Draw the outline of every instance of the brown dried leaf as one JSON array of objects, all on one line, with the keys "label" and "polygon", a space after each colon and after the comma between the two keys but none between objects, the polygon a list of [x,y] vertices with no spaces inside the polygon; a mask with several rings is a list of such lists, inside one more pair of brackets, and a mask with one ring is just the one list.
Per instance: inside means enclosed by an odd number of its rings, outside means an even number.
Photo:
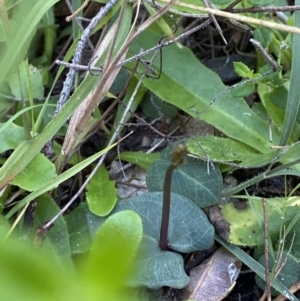
[{"label": "brown dried leaf", "polygon": [[190,282],[188,286],[178,292],[178,300],[194,299],[200,301],[219,301],[225,298],[231,291],[234,287],[242,265],[242,262],[225,248],[222,247],[216,251],[212,257],[198,266],[191,270],[190,277]]}]

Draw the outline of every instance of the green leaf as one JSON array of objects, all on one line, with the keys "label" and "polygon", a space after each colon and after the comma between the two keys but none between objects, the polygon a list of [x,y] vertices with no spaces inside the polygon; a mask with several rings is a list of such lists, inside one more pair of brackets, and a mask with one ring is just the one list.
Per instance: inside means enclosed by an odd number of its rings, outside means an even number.
[{"label": "green leaf", "polygon": [[120,155],[121,160],[123,160],[140,166],[146,170],[147,170],[150,168],[154,161],[159,159],[160,157],[160,153],[153,153],[149,154],[142,152],[122,152]]},{"label": "green leaf", "polygon": [[264,6],[269,5],[275,3],[275,0],[247,0],[248,3],[254,6]]},{"label": "green leaf", "polygon": [[[289,254],[285,252],[283,252],[282,257],[282,261],[283,259],[284,263],[281,270],[277,277],[277,278],[284,286],[289,288],[300,280],[300,267],[297,261]],[[256,282],[264,291],[266,284],[266,282],[262,279],[256,275],[255,280],[256,278]],[[274,262],[274,259],[270,257],[269,260],[269,265],[270,269],[275,269],[275,268],[278,263],[279,262]],[[265,259],[264,255],[263,254],[258,260],[260,264],[264,265]],[[273,289],[272,289],[272,295],[277,295],[280,294]],[[279,258],[279,252],[275,252],[275,256]],[[295,299],[291,299],[289,300],[293,300]]]},{"label": "green leaf", "polygon": [[231,3],[233,1],[231,0],[212,0],[211,2],[217,5],[227,5]]},{"label": "green leaf", "polygon": [[[126,199],[117,203],[113,213],[128,210],[136,211],[142,219],[144,235],[142,245],[138,257],[138,264],[130,282],[133,285],[144,285],[150,287],[160,287],[164,284],[181,288],[187,284],[187,276],[182,270],[182,258],[173,252],[159,250],[159,244],[162,204],[162,192],[144,194],[138,197]],[[214,229],[201,209],[189,200],[177,194],[171,193],[171,203],[169,232],[169,242],[172,250],[185,253],[208,248],[213,244]],[[80,219],[86,225],[81,233],[83,236],[90,232],[93,237],[106,219],[97,216],[82,207],[77,215]],[[79,245],[85,240],[81,235],[75,235]],[[79,226],[73,229],[73,233],[80,230]],[[161,269],[162,264],[167,264],[166,269]],[[75,225],[76,216],[74,215],[72,224]],[[71,225],[69,219],[67,225]],[[176,264],[180,266],[172,266]]]},{"label": "green leaf", "polygon": [[209,156],[209,159],[215,162],[238,162],[246,160],[250,160],[250,158],[255,156],[258,153],[253,149],[246,145],[234,140],[226,138],[214,136],[204,136],[202,137],[198,137],[194,139],[188,139],[186,142],[187,150],[188,148],[189,155],[197,157],[203,160],[207,160],[207,156]]},{"label": "green leaf", "polygon": [[[54,226],[50,230],[47,234],[41,248],[53,253],[53,258],[56,258],[59,264],[68,268],[69,271],[72,271],[73,265],[71,258],[71,252],[69,240],[69,236],[67,226],[63,216],[60,216],[55,222]],[[35,213],[34,228],[35,229],[43,223],[53,218],[60,210],[53,200],[53,199],[46,195],[42,195],[39,199]]]},{"label": "green leaf", "polygon": [[157,118],[174,118],[177,114],[177,108],[168,103],[163,102],[160,98],[153,94],[154,93],[147,92],[144,96],[142,101],[141,103],[141,107],[145,115],[149,117],[154,119]]},{"label": "green leaf", "polygon": [[[257,243],[257,238],[262,234],[262,230],[260,226],[254,211],[249,205],[246,209],[239,210],[234,207],[232,203],[221,206],[221,212],[223,217],[226,221],[230,223],[230,233],[228,238],[228,242],[236,245],[247,246],[255,246]],[[281,217],[275,213],[277,208],[281,208],[291,206],[295,206],[299,205],[300,200],[296,197],[292,197],[287,200],[280,198],[273,198],[267,200],[267,212],[270,220],[269,225],[270,236],[275,239],[279,239],[280,224],[282,221]],[[261,215],[262,217],[263,213],[261,198],[251,197],[251,201],[253,206],[255,206],[255,211]],[[287,219],[287,222],[291,220],[292,219]],[[272,217],[274,213],[276,215]]]},{"label": "green leaf", "polygon": [[115,181],[109,180],[109,174],[106,168],[102,165],[98,170],[91,180],[87,186],[87,191],[86,196],[88,205],[90,210],[95,214],[99,216],[105,216],[109,214],[115,206],[117,199],[117,192],[115,186]]},{"label": "green leaf", "polygon": [[12,35],[12,38],[8,46],[7,52],[1,52],[2,56],[0,64],[0,86],[6,78],[9,72],[17,61],[24,56],[27,51],[30,42],[32,38],[38,24],[44,15],[58,0],[50,0],[45,2],[44,0],[27,0],[19,3],[16,8],[13,19],[16,23],[15,30]]},{"label": "green leaf", "polygon": [[[216,204],[220,201],[221,191],[223,185],[222,178],[218,165],[214,163],[214,168],[211,167],[208,175],[208,166],[206,162],[188,157],[183,165],[181,165],[174,170],[172,174],[172,180],[171,191],[180,194],[193,201],[197,205],[202,208]],[[165,173],[171,162],[170,147],[162,152],[161,159],[154,162],[153,166],[148,171],[146,179],[149,191],[163,191]]]},{"label": "green leaf", "polygon": [[[89,217],[87,214],[89,211],[86,201],[85,203],[81,203],[78,207],[65,217],[69,234],[71,251],[72,254],[77,254],[84,253],[90,250],[93,240],[92,233],[91,235],[90,227],[93,223],[93,220],[88,218]],[[94,230],[93,233],[97,230]]]},{"label": "green leaf", "polygon": [[[213,239],[214,229],[201,209],[188,199],[175,193],[171,193],[171,200],[170,219],[168,235],[171,248],[179,252],[186,253],[198,250],[208,249],[213,243]],[[132,210],[136,212],[142,217],[144,233],[145,234],[153,238],[158,242],[159,241],[162,209],[162,202],[163,196],[161,192],[156,192],[152,193],[146,193],[137,197],[131,198],[118,202],[115,211]]]},{"label": "green leaf", "polygon": [[249,68],[248,66],[241,62],[233,62],[234,70],[241,78],[253,78],[254,71]]},{"label": "green leaf", "polygon": [[231,91],[232,96],[237,97],[246,97],[252,93],[254,92],[255,87],[254,83],[249,83],[243,84],[241,81],[241,85],[238,85],[234,87]]},{"label": "green leaf", "polygon": [[108,218],[97,232],[83,276],[87,296],[86,300],[122,300],[122,292],[124,289],[128,278],[133,270],[135,257],[141,242],[143,233],[141,218],[134,212],[126,210],[115,214]]},{"label": "green leaf", "polygon": [[[190,50],[185,47],[179,48],[173,44],[163,49],[163,69],[160,79],[145,78],[143,82],[146,87],[163,100],[176,106],[195,118],[199,118],[205,121],[221,131],[227,136],[244,143],[264,153],[269,151],[271,144],[268,139],[268,124],[255,114],[243,99],[237,99],[231,96],[231,92],[227,91],[221,95],[212,103],[214,97],[225,90],[226,88],[217,75],[202,64],[199,61]],[[134,41],[131,50],[134,53],[139,53],[141,49],[147,49],[153,47],[161,37],[157,34],[147,30]],[[159,71],[160,62],[159,58],[155,58],[153,65]],[[280,138],[274,133],[272,145],[278,143]],[[149,59],[150,55],[144,58]],[[138,78],[141,75],[135,74]],[[202,114],[198,113],[205,110]]]},{"label": "green leaf", "polygon": [[[284,214],[280,214],[278,211],[274,211],[269,218],[269,230],[270,236],[276,243],[279,239],[280,235],[280,230],[284,224],[285,228],[290,227],[288,234],[286,231],[286,235],[284,249],[297,259],[300,263],[300,226],[299,213],[300,209],[296,206],[291,207],[286,207]],[[293,224],[290,226],[290,223],[294,220]]]},{"label": "green leaf", "polygon": [[34,98],[40,98],[44,97],[44,92],[43,79],[42,70],[35,67],[31,65],[28,65],[28,60],[22,60],[19,65],[19,74],[15,73],[10,74],[8,81],[13,95],[19,99],[29,100],[29,94]]},{"label": "green leaf", "polygon": [[53,179],[57,176],[55,167],[53,163],[47,158],[42,154],[38,154],[26,167],[22,172],[18,174],[12,182],[12,184],[16,185],[25,190],[30,191],[34,191],[38,189],[42,186],[47,182]]},{"label": "green leaf", "polygon": [[[290,83],[288,95],[287,104],[285,112],[284,125],[283,123],[282,133],[279,145],[285,146],[292,134],[297,118],[300,114],[299,107],[300,109],[300,88],[298,78],[298,72],[300,68],[300,57],[296,55],[292,55],[292,64],[290,76]],[[294,54],[299,52],[300,47],[300,35],[293,35],[293,50],[292,50]],[[300,27],[300,12],[296,11],[294,14],[295,22],[294,27]],[[296,5],[300,3],[300,1],[296,1]]]},{"label": "green leaf", "polygon": [[182,288],[188,284],[189,279],[184,270],[184,263],[183,258],[179,253],[162,251],[159,247],[158,242],[150,236],[144,235],[136,260],[136,269],[129,283],[135,287],[146,286],[152,289],[157,289],[163,286],[169,286],[175,288]]},{"label": "green leaf", "polygon": [[18,300],[27,301],[50,301],[77,300],[75,299],[84,300],[84,296],[80,295],[80,286],[76,285],[76,279],[72,273],[67,273],[63,268],[62,264],[58,264],[49,253],[41,252],[37,252],[23,243],[11,240],[4,241],[1,238],[0,247],[0,260],[1,264],[0,275],[0,279],[1,299],[8,301],[14,301]]},{"label": "green leaf", "polygon": [[[0,133],[0,153],[7,151],[7,150],[16,149],[19,144],[23,141],[26,140],[24,128],[13,123],[11,123],[9,127],[7,127],[5,131],[1,132]],[[5,123],[0,123],[0,128],[5,126]]]},{"label": "green leaf", "polygon": [[279,86],[274,89],[273,90],[269,95],[271,101],[273,105],[280,109],[285,110],[287,101],[288,94],[288,90],[283,86]]},{"label": "green leaf", "polygon": [[[64,172],[53,179],[50,180],[45,183],[42,183],[41,187],[37,190],[34,191],[23,199],[9,211],[6,215],[7,218],[9,218],[15,213],[19,210],[25,205],[42,194],[54,188],[55,188],[61,183],[70,178],[75,174],[77,173],[90,164],[98,158],[116,145],[117,144],[114,144],[110,146],[88,158],[69,169]],[[11,157],[5,162],[5,164],[9,161]],[[8,167],[6,166],[6,168],[10,168]],[[13,152],[12,157],[14,154]]]},{"label": "green leaf", "polygon": [[273,126],[272,130],[275,131],[279,132],[279,130],[281,130],[284,120],[284,110],[280,109],[274,105],[270,98],[270,93],[266,92],[270,89],[267,85],[263,84],[259,84],[257,90],[260,96],[261,101],[266,109],[268,116],[276,127]]}]

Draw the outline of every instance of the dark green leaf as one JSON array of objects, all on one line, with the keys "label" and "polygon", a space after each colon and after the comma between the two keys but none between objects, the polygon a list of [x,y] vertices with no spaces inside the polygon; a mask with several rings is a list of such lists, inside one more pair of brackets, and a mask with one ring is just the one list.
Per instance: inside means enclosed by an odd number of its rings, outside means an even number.
[{"label": "dark green leaf", "polygon": [[[63,217],[61,215],[56,221],[54,225],[47,234],[46,238],[42,245],[42,249],[44,249],[52,252],[55,257],[57,258],[58,262],[65,266],[68,266],[69,269],[72,269],[73,265],[71,258],[71,254],[68,231],[66,223]],[[38,227],[43,223],[53,218],[60,210],[53,200],[49,196],[44,195],[39,198],[37,207],[35,213],[34,228]]]},{"label": "dark green leaf", "polygon": [[175,107],[170,104],[166,103],[161,99],[157,96],[152,93],[148,92],[144,95],[142,102],[141,103],[141,107],[145,115],[149,117],[154,119],[157,118],[172,118],[176,116],[177,115],[177,111],[176,107]]},{"label": "dark green leaf", "polygon": [[287,89],[283,86],[280,86],[276,88],[269,94],[270,99],[274,106],[275,106],[280,109],[285,110],[286,106],[288,93]]},{"label": "dark green leaf", "polygon": [[[86,203],[81,203],[74,211],[65,217],[66,222],[69,233],[71,252],[73,254],[84,253],[90,250],[91,245],[93,240],[92,235],[90,230],[90,226],[93,224],[93,220],[89,220],[88,215],[89,210]],[[96,228],[92,233],[95,234]],[[97,218],[94,214],[91,216]]]},{"label": "dark green leaf", "polygon": [[[218,165],[214,163],[214,168],[210,167],[206,162],[188,157],[185,164],[178,167],[172,174],[172,182],[171,191],[182,195],[193,201],[197,205],[202,208],[218,203],[220,199],[222,186],[222,177]],[[149,191],[163,191],[165,173],[171,162],[170,156],[170,149],[166,149],[161,156],[161,160],[156,160],[148,172],[146,180]],[[208,168],[210,169],[208,174]]]},{"label": "dark green leaf", "polygon": [[[171,204],[169,230],[169,241],[171,248],[177,251],[185,253],[209,248],[213,242],[214,229],[201,209],[188,199],[175,193],[171,193]],[[142,217],[144,233],[145,234],[159,241],[162,209],[162,202],[163,196],[161,192],[156,192],[154,193],[147,193],[137,197],[118,202],[116,207],[116,211],[127,210],[132,210],[137,212]]]},{"label": "dark green leaf", "polygon": [[165,286],[169,286],[175,288],[182,288],[188,284],[189,278],[186,274],[183,267],[184,267],[183,257],[179,253],[162,251],[159,247],[158,242],[150,236],[144,235],[137,257],[137,265],[136,270],[130,282],[132,286],[146,286],[150,288],[155,289]]}]

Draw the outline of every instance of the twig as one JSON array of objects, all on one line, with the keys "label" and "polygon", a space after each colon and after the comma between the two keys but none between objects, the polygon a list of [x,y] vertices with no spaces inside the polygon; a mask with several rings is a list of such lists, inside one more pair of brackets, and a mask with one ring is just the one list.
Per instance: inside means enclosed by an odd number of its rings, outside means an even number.
[{"label": "twig", "polygon": [[264,246],[265,266],[265,270],[266,286],[266,290],[267,300],[270,301],[271,301],[271,283],[270,279],[269,260],[269,248],[268,243],[269,245],[268,236],[268,221],[267,206],[267,202],[265,198],[262,199],[263,211],[264,231]]},{"label": "twig", "polygon": [[[267,12],[291,12],[295,11],[300,10],[300,5],[296,5],[294,6],[261,6],[236,9],[228,9],[228,11],[232,12],[233,13],[244,13],[248,12],[252,13]],[[227,8],[225,9],[227,10]]]}]

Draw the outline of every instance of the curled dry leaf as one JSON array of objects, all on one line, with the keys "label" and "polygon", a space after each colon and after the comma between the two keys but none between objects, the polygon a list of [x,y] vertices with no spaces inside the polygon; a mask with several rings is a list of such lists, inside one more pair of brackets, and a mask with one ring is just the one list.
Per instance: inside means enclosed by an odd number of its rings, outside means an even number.
[{"label": "curled dry leaf", "polygon": [[190,277],[190,282],[188,286],[178,292],[177,299],[179,301],[190,299],[201,301],[219,301],[225,298],[231,291],[234,287],[242,265],[242,262],[225,248],[222,247],[216,251],[211,258],[204,262],[200,265],[191,270]]},{"label": "curled dry leaf", "polygon": [[214,206],[209,207],[207,214],[210,221],[214,227],[216,231],[224,240],[228,241],[228,240],[230,233],[230,223],[226,220],[224,218],[221,213],[221,209],[216,205]]}]

